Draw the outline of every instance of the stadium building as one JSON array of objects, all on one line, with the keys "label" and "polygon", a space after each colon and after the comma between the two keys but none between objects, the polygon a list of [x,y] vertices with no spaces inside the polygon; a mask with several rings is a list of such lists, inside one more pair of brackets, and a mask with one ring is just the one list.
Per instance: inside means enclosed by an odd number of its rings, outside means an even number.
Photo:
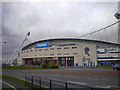
[{"label": "stadium building", "polygon": [[120,53],[119,48],[120,50],[120,44],[113,43],[101,41],[93,40],[82,39],[72,38],[55,38],[57,39],[52,39],[42,40],[32,43],[28,44],[27,46],[23,47],[19,55],[19,58],[18,63],[22,65],[31,66],[31,65],[40,66],[46,63],[51,62],[52,62],[59,65],[60,66],[67,66],[65,67],[74,66],[89,66],[106,65],[111,65],[116,63],[120,63]]}]

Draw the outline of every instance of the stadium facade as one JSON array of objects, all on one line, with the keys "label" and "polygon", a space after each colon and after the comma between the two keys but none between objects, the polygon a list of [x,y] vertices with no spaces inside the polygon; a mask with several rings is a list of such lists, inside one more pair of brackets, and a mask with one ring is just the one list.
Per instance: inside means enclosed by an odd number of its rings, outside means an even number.
[{"label": "stadium facade", "polygon": [[106,65],[111,65],[116,63],[120,63],[120,44],[106,42],[94,40],[81,39],[73,38],[57,38],[55,39],[50,39],[42,40],[32,43],[31,43],[23,48],[20,53],[18,63],[21,65],[25,65],[29,66],[33,65],[40,66],[46,63],[51,62],[52,62],[59,65],[60,66],[64,66],[68,67],[73,66],[89,66]]}]

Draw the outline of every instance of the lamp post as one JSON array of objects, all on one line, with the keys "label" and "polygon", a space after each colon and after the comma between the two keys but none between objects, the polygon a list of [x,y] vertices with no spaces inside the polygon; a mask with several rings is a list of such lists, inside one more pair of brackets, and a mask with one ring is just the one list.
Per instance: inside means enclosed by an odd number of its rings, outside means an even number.
[{"label": "lamp post", "polygon": [[[0,42],[1,44],[6,44],[8,42],[4,41],[4,42]],[[1,63],[3,63],[3,61],[2,61],[2,56],[0,56],[1,57]],[[6,59],[8,59],[8,57],[5,57],[4,59],[6,58]],[[2,52],[2,47],[1,47],[1,52]],[[7,51],[5,50],[5,52]],[[1,46],[2,46],[2,45]]]}]

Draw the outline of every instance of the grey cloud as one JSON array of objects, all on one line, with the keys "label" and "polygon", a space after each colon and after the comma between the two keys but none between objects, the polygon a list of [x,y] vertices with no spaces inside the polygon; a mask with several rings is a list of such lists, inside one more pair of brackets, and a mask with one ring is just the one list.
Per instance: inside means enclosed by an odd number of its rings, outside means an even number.
[{"label": "grey cloud", "polygon": [[[65,37],[79,37],[79,36],[89,32],[97,30],[103,27],[116,21],[118,21],[114,18],[114,14],[117,10],[117,3],[115,2],[109,3],[111,2],[105,2],[101,3],[97,2],[86,2],[82,3],[78,2],[70,3],[69,2],[64,4],[52,2],[37,3],[35,4],[29,2],[15,3],[4,2],[2,6],[3,22],[2,21],[3,27],[3,39],[9,42],[8,50],[9,48],[9,54],[11,51],[11,55],[12,54],[16,47],[21,43],[24,38],[25,34],[29,31],[31,32],[31,36],[29,38],[32,42],[46,38]],[[5,50],[2,51],[5,52]]]}]

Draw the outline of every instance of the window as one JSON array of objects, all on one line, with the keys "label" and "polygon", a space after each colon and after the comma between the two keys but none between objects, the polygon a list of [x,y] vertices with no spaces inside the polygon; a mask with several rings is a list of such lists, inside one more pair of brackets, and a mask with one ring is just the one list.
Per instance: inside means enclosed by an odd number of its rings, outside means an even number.
[{"label": "window", "polygon": [[50,48],[50,50],[54,50],[54,48]]},{"label": "window", "polygon": [[68,43],[70,44],[62,44],[58,46],[75,46],[77,44],[73,43]]},{"label": "window", "polygon": [[64,49],[69,49],[69,47],[64,47]]},{"label": "window", "polygon": [[53,55],[55,54],[51,54],[49,55]]},{"label": "window", "polygon": [[56,49],[60,49],[62,48],[58,48]]},{"label": "window", "polygon": [[28,50],[27,52],[29,52]]},{"label": "window", "polygon": [[74,46],[77,44],[74,43],[72,43],[68,45]]},{"label": "window", "polygon": [[77,55],[77,53],[74,53],[74,55]]},{"label": "window", "polygon": [[33,50],[30,50],[31,53]]},{"label": "window", "polygon": [[61,55],[61,53],[60,53],[56,55]]},{"label": "window", "polygon": [[49,49],[45,49],[43,50],[47,50]]},{"label": "window", "polygon": [[39,49],[39,51],[42,51],[42,49]]},{"label": "window", "polygon": [[69,53],[65,53],[64,55],[69,55]]},{"label": "window", "polygon": [[72,47],[72,49],[76,49],[78,47]]}]

